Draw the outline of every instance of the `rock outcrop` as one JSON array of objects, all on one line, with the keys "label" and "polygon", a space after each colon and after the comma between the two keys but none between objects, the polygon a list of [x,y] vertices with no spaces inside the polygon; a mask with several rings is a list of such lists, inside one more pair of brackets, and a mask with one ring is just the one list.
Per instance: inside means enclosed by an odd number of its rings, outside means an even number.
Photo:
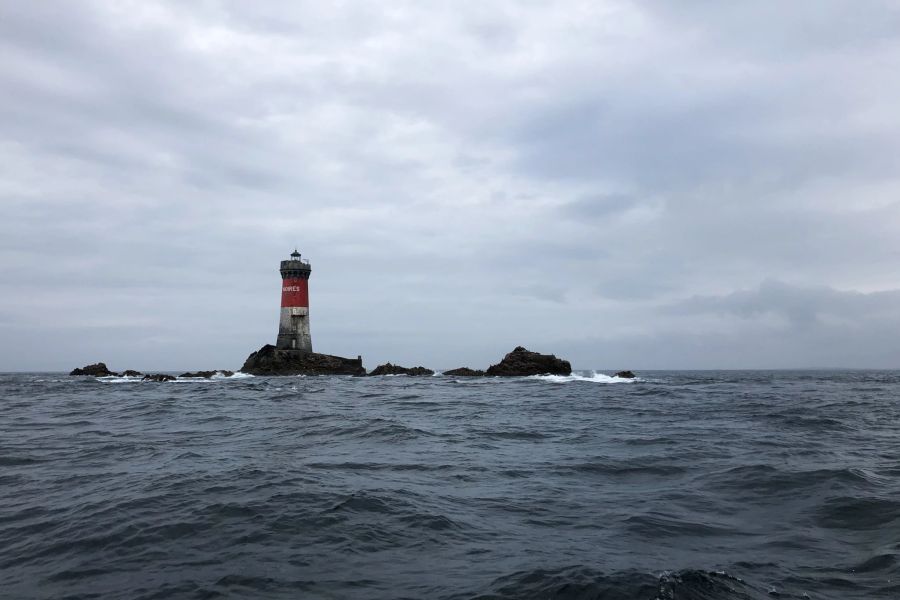
[{"label": "rock outcrop", "polygon": [[267,344],[249,356],[240,370],[247,374],[276,376],[283,375],[346,375],[365,376],[366,372],[362,365],[361,357],[353,359],[330,355],[315,353],[309,353],[291,349],[277,349],[274,345]]},{"label": "rock outcrop", "polygon": [[128,369],[121,373],[109,370],[104,362],[100,362],[98,363],[75,369],[70,372],[70,375],[77,376],[86,376],[101,377],[114,376],[137,377],[142,376],[142,373],[134,370]]},{"label": "rock outcrop", "polygon": [[470,377],[477,377],[484,376],[486,373],[482,370],[474,370],[470,368],[466,367],[461,367],[454,369],[448,370],[443,372],[443,375],[453,376]]},{"label": "rock outcrop", "polygon": [[554,355],[547,355],[529,351],[523,347],[519,346],[505,356],[499,363],[492,365],[485,371],[464,367],[444,371],[442,375],[464,377],[499,376],[525,376],[551,374],[560,375],[571,375],[571,366],[569,362],[558,358]]},{"label": "rock outcrop", "polygon": [[488,376],[525,376],[550,374],[555,375],[570,375],[572,370],[569,362],[558,358],[554,355],[547,355],[529,351],[523,347],[519,346],[505,356],[500,363],[490,366],[484,373]]},{"label": "rock outcrop", "polygon": [[396,365],[388,362],[375,368],[374,370],[369,373],[369,376],[388,375],[428,376],[433,375],[434,371],[421,366],[409,368]]},{"label": "rock outcrop", "polygon": [[225,370],[214,370],[212,371],[207,371],[187,372],[183,373],[178,377],[185,378],[211,378],[217,374],[221,374],[222,376],[229,377],[235,373],[233,371]]},{"label": "rock outcrop", "polygon": [[636,376],[633,372],[629,370],[624,370],[626,371],[620,371],[616,373],[615,373],[614,377],[623,378],[635,378]]},{"label": "rock outcrop", "polygon": [[109,370],[103,361],[98,363],[90,365],[88,365],[82,368],[77,368],[71,371],[69,375],[76,376],[92,376],[96,377],[117,376],[118,373]]},{"label": "rock outcrop", "polygon": [[177,378],[175,376],[167,374],[146,374],[142,379],[142,381],[147,381],[162,382],[173,381]]},{"label": "rock outcrop", "polygon": [[[325,354],[305,352],[293,349],[279,349],[268,343],[257,351],[250,354],[241,368],[242,372],[254,375],[270,376],[295,375],[344,375],[363,376],[367,375],[360,356],[355,359]],[[539,354],[519,346],[505,356],[499,363],[492,365],[485,371],[463,367],[442,372],[446,376],[467,377],[500,376],[524,376],[548,374],[571,375],[571,363],[553,355]],[[390,363],[377,366],[368,376],[387,375],[430,376],[435,372],[422,366],[408,368]],[[102,377],[119,375],[101,362],[72,370],[70,375]],[[235,373],[227,370],[184,372],[180,378],[212,378],[218,374],[229,377]],[[147,374],[142,377],[142,381],[171,381],[177,378],[169,374]],[[635,378],[632,371],[620,371],[614,376],[624,378]],[[133,370],[125,370],[124,376],[137,377],[143,374]]]}]

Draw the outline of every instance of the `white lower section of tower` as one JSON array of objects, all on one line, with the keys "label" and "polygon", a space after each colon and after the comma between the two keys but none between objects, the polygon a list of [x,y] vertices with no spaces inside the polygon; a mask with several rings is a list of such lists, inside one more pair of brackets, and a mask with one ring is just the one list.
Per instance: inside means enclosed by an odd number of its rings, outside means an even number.
[{"label": "white lower section of tower", "polygon": [[309,309],[305,307],[281,307],[279,330],[276,347],[280,349],[294,349],[305,352],[312,352],[309,318]]}]

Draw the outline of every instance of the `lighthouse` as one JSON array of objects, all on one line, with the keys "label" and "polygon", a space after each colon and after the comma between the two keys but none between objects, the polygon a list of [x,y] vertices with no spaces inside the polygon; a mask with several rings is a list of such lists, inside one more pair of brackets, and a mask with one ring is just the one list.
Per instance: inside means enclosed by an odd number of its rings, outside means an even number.
[{"label": "lighthouse", "polygon": [[276,346],[279,349],[290,349],[311,354],[312,349],[309,320],[309,305],[308,282],[312,270],[308,260],[301,259],[301,255],[296,249],[290,254],[290,259],[281,261],[280,270],[282,282],[281,306],[279,328]]}]

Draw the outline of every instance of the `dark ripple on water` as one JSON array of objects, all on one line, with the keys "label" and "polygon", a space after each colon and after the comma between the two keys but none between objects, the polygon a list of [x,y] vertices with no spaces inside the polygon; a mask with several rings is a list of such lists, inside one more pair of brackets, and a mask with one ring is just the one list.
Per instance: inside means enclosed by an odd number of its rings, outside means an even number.
[{"label": "dark ripple on water", "polygon": [[0,375],[0,598],[578,598],[631,599],[892,598],[900,596],[900,438],[897,434],[900,374],[893,372],[684,372],[648,374],[634,384],[605,384],[603,378],[480,380],[444,378],[253,378],[160,384],[71,378],[57,374]]}]

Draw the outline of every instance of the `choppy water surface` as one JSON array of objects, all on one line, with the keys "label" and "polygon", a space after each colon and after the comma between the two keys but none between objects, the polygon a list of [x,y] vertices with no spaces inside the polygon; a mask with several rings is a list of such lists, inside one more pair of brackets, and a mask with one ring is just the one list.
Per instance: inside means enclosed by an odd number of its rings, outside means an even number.
[{"label": "choppy water surface", "polygon": [[900,372],[664,372],[644,373],[638,382],[610,384],[606,377],[497,379],[293,377],[228,379],[166,383],[104,381],[53,374],[0,375],[0,598],[633,598],[637,599],[888,598],[900,596]]}]

